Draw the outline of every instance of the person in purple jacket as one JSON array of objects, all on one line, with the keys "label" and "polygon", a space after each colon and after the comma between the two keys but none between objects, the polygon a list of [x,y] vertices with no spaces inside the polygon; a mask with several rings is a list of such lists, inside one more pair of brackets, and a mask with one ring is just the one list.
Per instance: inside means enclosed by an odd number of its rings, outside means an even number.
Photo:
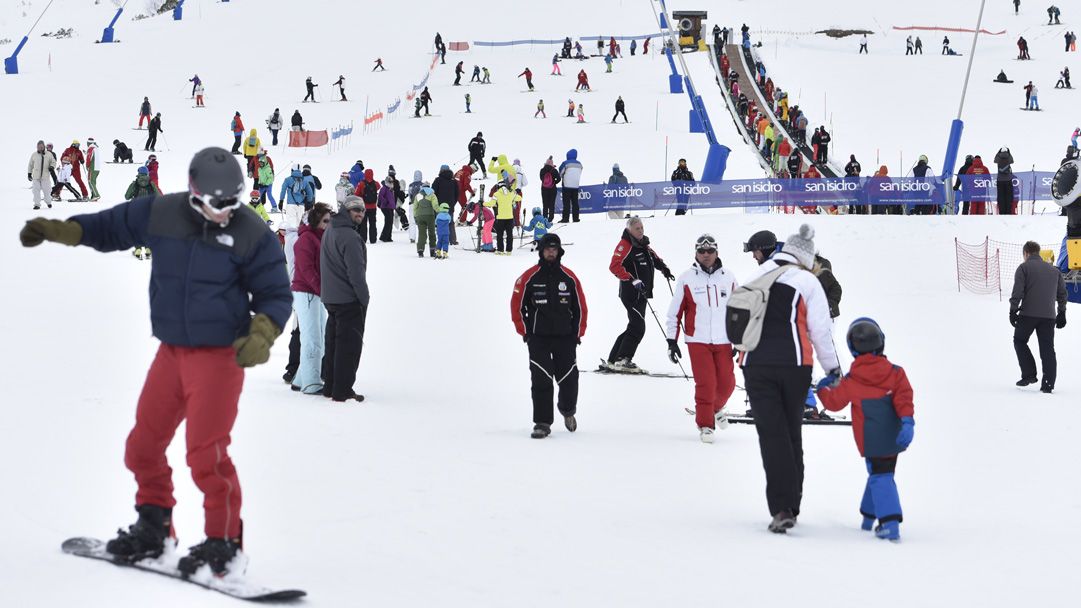
[{"label": "person in purple jacket", "polygon": [[391,177],[387,177],[384,181],[384,187],[379,190],[377,197],[377,207],[381,211],[384,218],[383,228],[380,235],[379,240],[383,242],[392,242],[391,233],[393,226],[393,221],[395,210],[397,207],[397,200],[394,186],[396,181]]},{"label": "person in purple jacket", "polygon": [[331,208],[326,203],[316,203],[306,215],[305,221],[298,227],[298,238],[294,246],[294,274],[291,286],[293,294],[293,305],[296,312],[300,331],[300,365],[291,385],[292,390],[311,395],[321,395],[324,387],[321,381],[321,364],[324,353],[324,330],[327,314],[320,297],[320,260],[322,236],[330,221]]}]

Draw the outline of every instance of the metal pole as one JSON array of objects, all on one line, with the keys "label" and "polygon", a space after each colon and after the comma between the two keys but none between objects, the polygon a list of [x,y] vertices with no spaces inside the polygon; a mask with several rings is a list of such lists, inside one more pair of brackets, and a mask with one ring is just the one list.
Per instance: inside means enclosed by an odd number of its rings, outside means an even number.
[{"label": "metal pole", "polygon": [[981,4],[974,36],[964,82],[962,92],[957,118],[960,119],[961,117],[965,100],[973,62],[978,38],[980,32],[986,0],[981,0]]}]

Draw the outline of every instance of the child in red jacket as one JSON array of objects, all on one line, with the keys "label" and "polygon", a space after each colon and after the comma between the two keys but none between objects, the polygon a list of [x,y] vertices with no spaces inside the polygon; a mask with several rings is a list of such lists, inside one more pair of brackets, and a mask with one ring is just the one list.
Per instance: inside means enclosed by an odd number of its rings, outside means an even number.
[{"label": "child in red jacket", "polygon": [[868,318],[859,318],[852,323],[847,334],[847,345],[855,359],[849,372],[842,380],[829,375],[818,383],[818,396],[825,409],[838,412],[851,402],[855,440],[861,456],[865,457],[869,475],[860,508],[863,517],[862,530],[874,529],[878,538],[899,541],[899,525],[903,517],[894,475],[898,455],[910,445],[914,432],[913,390],[903,369],[891,363],[884,355],[884,334],[876,322]]}]

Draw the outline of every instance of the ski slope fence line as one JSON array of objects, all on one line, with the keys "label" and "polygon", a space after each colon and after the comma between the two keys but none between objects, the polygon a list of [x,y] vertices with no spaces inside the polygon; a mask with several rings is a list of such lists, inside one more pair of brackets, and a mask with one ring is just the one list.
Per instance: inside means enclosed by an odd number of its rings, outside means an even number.
[{"label": "ski slope fence line", "polygon": [[[612,185],[603,184],[582,186],[578,190],[580,213],[601,213],[611,211],[635,212],[674,209],[717,209],[750,207],[843,206],[858,205],[903,207],[907,213],[919,206],[934,206],[940,211],[946,203],[946,189],[953,186],[935,178],[902,177],[853,177],[790,179],[777,178],[730,180],[715,183],[671,181],[647,182]],[[997,179],[995,175],[962,175],[960,189],[955,192],[955,201],[994,203],[997,199]],[[1052,200],[1050,186],[1053,173],[1032,171],[1013,174],[1014,199]],[[1036,205],[1026,206],[1031,214]]]},{"label": "ski slope fence line", "polygon": [[[969,28],[946,27],[936,26],[893,26],[892,29],[899,31],[940,31],[962,33],[975,33],[975,29]],[[1007,34],[1007,30],[1003,30],[994,32],[982,28],[978,31],[982,34],[995,36]]]},{"label": "ski slope fence line", "polygon": [[[477,47],[506,47],[527,45],[532,46],[563,45],[565,38],[558,39],[529,39],[502,41],[473,41],[473,45]],[[663,34],[658,32],[648,34],[628,36],[629,35],[617,36],[592,36],[570,37],[572,41],[593,42],[600,40],[607,42],[614,37],[616,41],[637,40],[643,40],[649,38],[663,37]]]},{"label": "ski slope fence line", "polygon": [[[375,110],[370,113],[366,107],[362,122],[362,129],[365,134],[377,127],[382,126],[387,121],[402,116],[399,112],[402,108],[402,96],[397,96],[393,102],[382,105],[377,105]],[[403,95],[408,103],[412,102],[419,91],[423,90],[440,59],[439,53],[433,53],[431,60],[423,77],[418,83],[411,86]]]},{"label": "ski slope fence line", "polygon": [[[955,237],[955,251],[957,271],[958,291],[963,287],[973,293],[987,295],[997,293],[1001,301],[1003,290],[1012,291],[1015,270],[1023,261],[1022,244],[1001,241],[985,237],[984,242],[977,244],[962,243]],[[1041,250],[1050,251],[1053,258],[1059,248],[1059,244],[1041,245]]]}]

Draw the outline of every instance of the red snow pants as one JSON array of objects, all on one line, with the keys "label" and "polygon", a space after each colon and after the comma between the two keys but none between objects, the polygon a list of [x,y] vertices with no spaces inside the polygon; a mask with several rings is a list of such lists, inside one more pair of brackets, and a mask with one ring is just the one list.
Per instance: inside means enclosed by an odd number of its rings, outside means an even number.
[{"label": "red snow pants", "polygon": [[687,343],[695,385],[695,419],[698,427],[715,428],[715,414],[723,409],[734,390],[735,386],[734,365],[732,355],[732,348],[730,344],[713,345],[715,344]]},{"label": "red snow pants", "polygon": [[72,169],[72,177],[79,186],[83,198],[85,198],[89,195],[86,187],[82,179],[81,172],[81,165],[73,164]]},{"label": "red snow pants", "polygon": [[125,464],[134,474],[137,484],[136,503],[172,508],[176,503],[173,493],[172,472],[166,458],[166,449],[171,442],[180,423],[186,419],[187,460],[195,484],[204,493],[205,533],[208,538],[239,538],[241,530],[241,491],[236,471],[227,452],[245,374],[235,361],[236,351],[231,347],[188,348],[161,344],[149,371],[137,405],[136,422],[126,441]]}]

